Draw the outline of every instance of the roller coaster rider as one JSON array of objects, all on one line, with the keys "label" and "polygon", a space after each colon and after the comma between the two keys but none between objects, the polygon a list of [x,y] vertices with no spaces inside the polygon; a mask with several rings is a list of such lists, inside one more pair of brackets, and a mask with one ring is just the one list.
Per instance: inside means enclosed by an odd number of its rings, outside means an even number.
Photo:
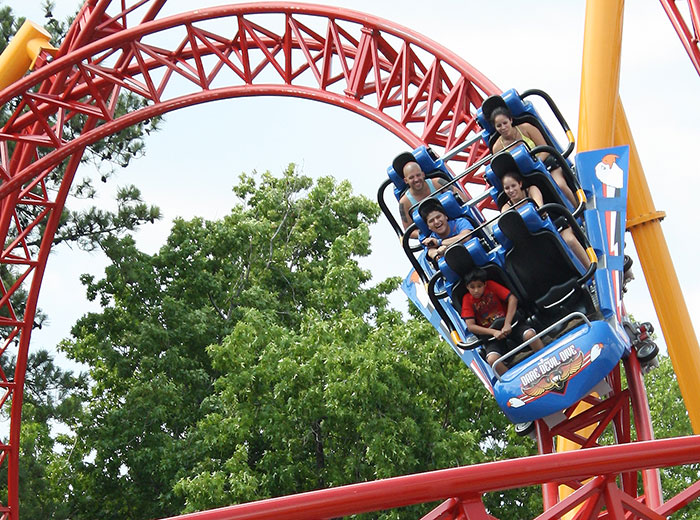
[{"label": "roller coaster rider", "polygon": [[421,241],[422,245],[426,248],[426,253],[429,259],[434,261],[443,256],[446,250],[449,246],[462,240],[473,231],[473,227],[466,218],[449,219],[447,212],[440,202],[434,198],[428,198],[421,203],[418,209],[420,216],[427,225],[432,234]]},{"label": "roller coaster rider", "polygon": [[[476,268],[466,275],[465,280],[467,291],[464,296],[461,307],[461,314],[467,326],[468,330],[481,339],[490,339],[485,345],[486,360],[500,376],[508,369],[502,362],[494,366],[498,359],[517,345],[534,337],[536,333],[534,329],[522,323],[514,322],[518,305],[518,301],[515,295],[505,287],[494,281],[487,279],[487,273],[482,269]],[[531,351],[538,351],[544,347],[542,340],[538,338],[530,344]]]},{"label": "roller coaster rider", "polygon": [[[525,142],[530,149],[547,143],[542,134],[534,125],[524,122],[517,125],[513,125],[513,118],[507,107],[496,107],[490,115],[490,121],[500,136],[493,146],[493,153],[496,153],[517,140]],[[569,201],[575,207],[577,203],[575,196],[567,184],[561,169],[555,160],[546,152],[540,152],[537,157],[543,161],[545,165],[549,169],[553,179]]]},{"label": "roller coaster rider", "polygon": [[[406,183],[408,188],[399,201],[399,207],[400,217],[405,230],[412,224],[411,208],[440,189],[448,182],[441,178],[426,179],[425,174],[418,163],[414,161],[410,161],[403,166],[397,173],[402,176]],[[412,238],[418,238],[418,229],[411,234]],[[454,187],[453,192],[458,193]]]}]

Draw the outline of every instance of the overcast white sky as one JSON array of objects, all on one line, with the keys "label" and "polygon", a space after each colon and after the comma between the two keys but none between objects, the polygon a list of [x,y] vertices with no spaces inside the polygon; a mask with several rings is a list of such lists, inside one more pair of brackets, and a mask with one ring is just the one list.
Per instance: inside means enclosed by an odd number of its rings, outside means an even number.
[{"label": "overcast white sky", "polygon": [[[201,215],[213,219],[227,214],[234,200],[230,188],[240,171],[281,171],[290,161],[299,164],[305,174],[315,177],[327,174],[351,179],[356,190],[374,199],[391,158],[407,148],[393,135],[357,115],[322,104],[288,98],[242,98],[199,106],[168,114],[162,131],[149,137],[147,156],[119,173],[115,184],[136,183],[149,203],[160,205],[166,219],[139,234],[140,245],[149,252],[155,252],[166,238],[172,217]],[[658,0],[635,0],[626,3],[620,91],[657,207],[668,214],[663,226],[692,317],[700,313],[700,280],[694,270],[699,251],[694,211],[698,160],[692,155],[700,143],[698,77]],[[585,1],[540,0],[525,3],[515,0],[417,2],[413,0],[356,0],[352,2],[324,1],[315,3],[348,7],[397,22],[427,36],[466,59],[502,89],[542,88],[554,98],[575,133],[577,126]],[[77,277],[86,271],[100,276],[106,262],[99,255],[61,248],[51,255],[38,305],[49,314],[50,323],[32,336],[32,347],[52,349],[68,332],[77,318],[96,306],[86,301]],[[388,224],[382,220],[373,229],[374,254],[367,264],[378,279],[407,273],[408,267]],[[637,280],[626,298],[627,308],[637,319],[657,322],[640,267],[636,267]],[[18,14],[42,24],[41,0],[0,0]],[[171,14],[205,6],[226,4],[225,0],[169,0],[164,10]],[[61,18],[76,10],[77,1],[58,0],[54,14]]]}]

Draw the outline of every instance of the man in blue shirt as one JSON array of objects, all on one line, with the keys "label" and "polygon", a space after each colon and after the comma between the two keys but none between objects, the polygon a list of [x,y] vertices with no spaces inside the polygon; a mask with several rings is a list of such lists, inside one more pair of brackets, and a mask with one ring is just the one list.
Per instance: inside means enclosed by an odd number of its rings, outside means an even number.
[{"label": "man in blue shirt", "polygon": [[428,227],[431,232],[429,236],[422,240],[422,244],[427,250],[427,255],[429,259],[436,260],[443,255],[448,247],[453,244],[460,241],[470,234],[473,230],[472,226],[466,218],[460,217],[449,221],[446,211],[440,202],[437,199],[431,198],[422,203],[418,210],[421,217]]}]

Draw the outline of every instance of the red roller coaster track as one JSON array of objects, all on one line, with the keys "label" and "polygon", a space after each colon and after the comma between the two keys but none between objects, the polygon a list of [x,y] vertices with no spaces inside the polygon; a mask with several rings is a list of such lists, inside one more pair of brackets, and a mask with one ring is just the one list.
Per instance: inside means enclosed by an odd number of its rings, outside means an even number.
[{"label": "red roller coaster track", "polygon": [[[166,18],[157,17],[166,0],[89,0],[82,8],[55,58],[0,93],[0,103],[16,98],[19,105],[0,133],[0,231],[4,245],[0,260],[19,275],[12,287],[0,286],[0,326],[4,332],[0,356],[17,355],[14,378],[0,371],[0,406],[10,406],[10,442],[0,447],[0,462],[8,466],[8,503],[0,508],[1,518],[18,519],[18,455],[24,380],[32,326],[46,261],[73,178],[86,146],[136,123],[177,109],[219,99],[248,96],[294,96],[328,103],[356,112],[383,126],[412,147],[425,143],[440,152],[462,143],[478,131],[474,114],[484,97],[499,91],[486,78],[448,50],[410,30],[365,14],[331,7],[284,3],[242,4],[203,9]],[[612,396],[607,399],[590,398],[591,410],[550,430],[539,424],[540,452],[553,452],[553,435],[563,435],[591,448],[610,423],[621,446],[597,449],[582,461],[573,453],[556,454],[430,474],[392,479],[223,510],[201,513],[198,518],[280,518],[280,508],[295,508],[305,513],[283,518],[319,518],[452,497],[427,518],[489,518],[479,497],[488,490],[542,483],[548,512],[539,518],[554,518],[577,505],[584,504],[578,518],[593,518],[605,506],[608,518],[624,518],[624,511],[632,511],[639,518],[661,518],[700,495],[697,482],[672,501],[662,504],[655,467],[700,461],[699,438],[654,441],[636,358],[626,364],[628,387],[623,390],[619,370],[611,375]],[[114,115],[118,96],[127,90],[145,99],[145,107],[118,117]],[[461,167],[469,167],[488,152],[478,141],[452,158]],[[64,159],[68,163],[58,193],[49,192],[45,180]],[[463,179],[466,189],[481,192],[484,183],[478,170]],[[358,502],[351,498],[365,493],[401,496],[395,500]],[[564,481],[577,491],[557,504],[556,485]],[[631,408],[637,423],[637,438],[649,444],[631,444]],[[76,138],[65,131],[68,121],[83,128]],[[585,439],[578,431],[587,424],[596,426]],[[644,492],[638,492],[636,471],[641,471]],[[637,453],[642,446],[648,455],[642,462]],[[539,468],[536,479],[529,464]],[[479,472],[493,476],[487,483]],[[450,479],[460,485],[443,486]],[[24,304],[24,315],[15,311]],[[29,221],[23,215],[37,215]]]},{"label": "red roller coaster track", "polygon": [[[697,72],[700,74],[700,0],[681,0],[680,2],[676,0],[660,0],[693,64]],[[679,7],[678,3],[685,4],[685,8]]]}]

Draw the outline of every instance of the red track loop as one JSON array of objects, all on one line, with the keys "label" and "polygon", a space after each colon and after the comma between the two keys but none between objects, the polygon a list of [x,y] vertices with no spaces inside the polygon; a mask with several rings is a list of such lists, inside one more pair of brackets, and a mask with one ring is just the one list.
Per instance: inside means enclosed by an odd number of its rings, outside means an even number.
[{"label": "red track loop", "polygon": [[[478,131],[473,115],[484,97],[497,92],[495,86],[463,60],[441,46],[408,29],[366,14],[322,6],[282,3],[242,4],[204,9],[165,18],[157,18],[165,0],[128,1],[90,0],[82,8],[55,58],[21,80],[0,92],[1,103],[18,97],[18,107],[0,134],[0,232],[4,243],[0,261],[11,265],[20,278],[12,287],[2,287],[0,324],[7,332],[0,353],[8,356],[17,347],[17,360],[14,378],[0,372],[0,405],[11,403],[10,442],[0,448],[8,469],[8,505],[0,510],[7,518],[17,518],[18,453],[22,399],[30,335],[45,264],[70,185],[85,147],[111,134],[145,119],[187,106],[225,98],[260,95],[296,96],[328,103],[359,113],[393,132],[411,147],[426,144],[443,151]],[[114,115],[117,97],[127,90],[145,99],[145,107],[120,117]],[[69,161],[58,195],[46,190],[45,179],[61,161]],[[486,148],[478,143],[455,158],[468,166],[483,156]],[[24,317],[15,313],[19,286],[28,287]],[[30,223],[19,218],[18,207],[39,208],[36,218]],[[74,139],[65,132],[66,124],[79,120],[83,131]],[[481,190],[484,181],[475,173],[469,180]]]},{"label": "red track loop", "polygon": [[[500,91],[469,64],[440,45],[408,29],[369,15],[333,7],[283,3],[241,4],[197,10],[165,18],[157,17],[166,0],[87,0],[53,61],[40,60],[41,68],[0,92],[0,103],[16,99],[19,105],[0,133],[0,232],[3,242],[0,262],[10,265],[19,278],[12,287],[0,286],[0,325],[5,333],[0,355],[17,354],[14,378],[0,371],[0,407],[10,403],[10,442],[0,447],[0,462],[8,465],[8,503],[0,508],[0,519],[18,519],[18,455],[22,401],[30,336],[46,261],[76,169],[87,146],[140,121],[184,107],[224,98],[271,95],[300,97],[324,102],[356,112],[383,126],[412,147],[425,144],[442,153],[479,132],[474,116],[484,97]],[[588,452],[585,461],[600,461],[574,472],[579,457],[572,453],[532,460],[552,461],[551,472],[524,480],[522,469],[529,459],[388,480],[402,489],[402,504],[457,496],[433,512],[428,518],[489,518],[479,497],[486,490],[544,482],[546,505],[551,508],[542,518],[554,518],[572,504],[585,504],[586,518],[592,518],[607,503],[609,518],[621,519],[626,509],[643,518],[660,518],[700,494],[698,483],[667,504],[660,504],[654,470],[643,470],[645,498],[638,494],[635,470],[698,460],[698,438],[653,442],[645,396],[635,358],[626,366],[629,389],[621,389],[619,371],[611,375],[612,398],[591,400],[592,410],[551,430],[539,424],[541,453],[553,451],[552,435],[564,435],[595,447],[603,425],[585,439],[577,431],[581,426],[611,424],[619,441],[627,444]],[[348,500],[349,492],[382,489],[383,483],[365,484],[238,507],[236,511],[259,511],[253,516],[230,516],[229,512],[198,513],[187,518],[284,518],[266,504],[295,504],[309,519],[369,510],[370,505]],[[131,91],[145,100],[143,108],[116,118],[115,109],[119,94]],[[453,158],[466,168],[488,153],[479,141]],[[58,194],[47,191],[45,178],[64,160],[68,161]],[[630,444],[631,409],[644,426],[637,429],[638,439],[646,441],[644,462],[638,456],[638,445]],[[565,481],[577,490],[570,498],[556,504],[556,482]],[[478,170],[463,179],[468,191],[482,191],[485,182]],[[371,508],[397,507],[393,488],[380,491],[387,501],[372,503]],[[36,216],[31,222],[18,218],[22,207],[32,207]],[[22,317],[14,310],[22,288],[27,289]],[[69,122],[82,126],[78,138],[65,131]],[[328,503],[324,497],[344,497],[342,509]],[[621,488],[608,477],[622,471]],[[585,485],[576,479],[600,475]],[[566,457],[566,470],[554,469]],[[494,472],[487,484],[482,471]],[[446,487],[446,478],[454,478],[454,486]],[[419,490],[430,479],[432,488]]]},{"label": "red track loop", "polygon": [[700,436],[604,447],[587,452],[585,458],[574,452],[570,452],[537,456],[423,473],[317,491],[173,517],[168,520],[304,520],[310,518],[336,518],[358,513],[394,508],[453,497],[425,517],[424,520],[467,518],[471,520],[495,520],[486,511],[480,497],[486,492],[551,482],[567,482],[593,477],[589,482],[578,486],[576,492],[537,518],[537,520],[554,520],[578,507],[582,507],[586,514],[576,518],[583,520],[598,518],[598,514],[604,506],[610,519],[623,520],[625,511],[635,512],[637,519],[656,520],[671,514],[684,504],[700,495],[700,481],[672,500],[654,510],[621,490],[615,481],[616,473],[649,468],[668,466],[691,461],[688,454],[694,452],[693,460],[700,461]]}]

